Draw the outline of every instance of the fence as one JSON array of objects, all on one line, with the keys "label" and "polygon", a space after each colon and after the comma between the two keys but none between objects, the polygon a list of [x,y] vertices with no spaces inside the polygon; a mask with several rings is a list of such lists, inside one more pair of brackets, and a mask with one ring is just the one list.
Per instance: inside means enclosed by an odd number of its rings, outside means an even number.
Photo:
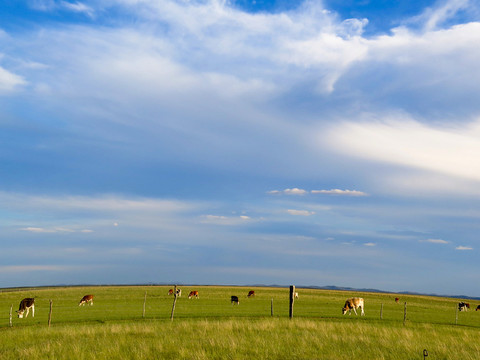
[{"label": "fence", "polygon": [[[0,293],[0,327],[39,324],[57,324],[81,322],[95,322],[99,323],[113,321],[141,320],[146,321],[158,320],[202,318],[206,319],[237,318],[288,317],[319,319],[343,319],[347,321],[360,321],[364,319],[377,319],[406,325],[410,323],[423,323],[456,324],[480,327],[480,312],[455,313],[458,300],[452,299],[408,296],[408,314],[406,303],[395,303],[393,295],[372,293],[353,293],[348,292],[293,288],[293,292],[299,292],[299,298],[292,301],[292,289],[284,288],[254,288],[256,296],[247,298],[249,287],[181,286],[183,296],[176,298],[167,291],[174,286],[113,286],[109,287],[50,288],[24,289],[20,291],[4,291]],[[366,317],[342,315],[341,310],[346,298],[353,296],[364,296]],[[35,318],[18,319],[11,309],[16,310],[19,302],[23,297],[35,297]],[[78,303],[82,296],[91,293],[95,295],[93,306],[87,305],[79,307]],[[188,291],[198,289],[200,299],[188,299]],[[232,305],[229,299],[233,295],[238,296],[240,305]]]}]

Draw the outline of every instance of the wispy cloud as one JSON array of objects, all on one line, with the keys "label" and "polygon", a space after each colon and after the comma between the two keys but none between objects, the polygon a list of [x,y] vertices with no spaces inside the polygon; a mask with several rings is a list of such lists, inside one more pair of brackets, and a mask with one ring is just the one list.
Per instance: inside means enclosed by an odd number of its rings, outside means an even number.
[{"label": "wispy cloud", "polygon": [[[11,72],[0,66],[0,94],[10,93],[20,88],[21,86],[27,84],[24,78]],[[1,55],[0,58],[1,60]]]},{"label": "wispy cloud", "polygon": [[225,225],[229,226],[236,225],[241,225],[251,221],[252,219],[248,216],[244,215],[238,216],[231,216],[211,215],[205,215],[200,217],[200,222],[206,224]]},{"label": "wispy cloud", "polygon": [[311,190],[312,195],[313,194],[321,194],[334,195],[355,196],[368,196],[368,194],[364,192],[355,190],[348,190],[332,189],[330,190]]},{"label": "wispy cloud", "polygon": [[315,212],[314,211],[302,210],[288,209],[287,211],[290,215],[299,216],[311,216],[315,214]]},{"label": "wispy cloud", "polygon": [[46,271],[59,272],[76,269],[80,268],[77,266],[52,265],[13,265],[11,266],[0,266],[0,273],[20,273],[36,271],[41,271],[39,272]]},{"label": "wispy cloud", "polygon": [[94,9],[90,7],[83,3],[77,1],[75,2],[60,1],[60,6],[68,10],[79,13],[84,13],[90,17],[93,17],[94,13]]},{"label": "wispy cloud", "polygon": [[448,0],[444,1],[437,1],[433,6],[428,8],[420,15],[409,20],[414,21],[422,23],[425,31],[431,31],[436,29],[444,23],[456,15],[459,11],[466,10],[474,10],[474,1],[468,0]]},{"label": "wispy cloud", "polygon": [[476,160],[480,155],[480,121],[464,125],[446,126],[427,125],[413,120],[404,119],[392,121],[355,123],[347,122],[332,130],[328,139],[336,150],[354,157],[359,157],[371,160],[440,173],[469,180],[480,181],[480,165]]},{"label": "wispy cloud", "polygon": [[315,194],[337,195],[348,196],[368,196],[368,194],[364,192],[356,190],[346,190],[348,189],[342,190],[338,189],[324,190],[311,190],[311,191],[303,189],[297,188],[289,188],[282,190],[272,190],[267,193],[274,195],[278,194],[295,195],[307,195],[308,193]]},{"label": "wispy cloud", "polygon": [[441,239],[426,239],[424,240],[420,240],[420,242],[426,242],[436,244],[448,244],[449,242],[445,240]]}]

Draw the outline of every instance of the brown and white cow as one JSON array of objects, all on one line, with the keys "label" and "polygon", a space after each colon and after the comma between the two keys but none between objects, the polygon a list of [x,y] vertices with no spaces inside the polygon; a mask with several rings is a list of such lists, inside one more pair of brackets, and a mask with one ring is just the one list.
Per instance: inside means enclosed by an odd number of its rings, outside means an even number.
[{"label": "brown and white cow", "polygon": [[34,307],[34,298],[25,298],[20,302],[19,306],[19,310],[15,312],[17,312],[19,318],[23,318],[25,312],[25,319],[28,315],[30,309],[32,309],[32,317],[34,317],[35,310]]},{"label": "brown and white cow", "polygon": [[397,303],[399,303],[399,299],[397,296],[395,299],[396,304]]},{"label": "brown and white cow", "polygon": [[198,299],[199,298],[199,294],[198,291],[191,291],[189,294],[188,298],[190,299],[190,298],[194,297]]},{"label": "brown and white cow", "polygon": [[344,316],[348,310],[350,316],[351,314],[351,310],[354,310],[356,316],[357,314],[356,309],[359,308],[361,309],[361,316],[365,315],[364,312],[364,299],[355,297],[353,298],[347,299],[343,308],[342,309],[342,313]]},{"label": "brown and white cow", "polygon": [[174,289],[169,289],[168,294],[169,295],[173,295],[174,293]]},{"label": "brown and white cow", "polygon": [[470,304],[469,303],[461,302],[459,304],[458,302],[458,307],[459,311],[465,311],[465,312],[470,308]]},{"label": "brown and white cow", "polygon": [[93,300],[94,296],[92,295],[86,295],[84,296],[83,296],[79,303],[79,306],[85,306],[83,305],[87,304],[93,305]]},{"label": "brown and white cow", "polygon": [[252,290],[250,291],[249,292],[247,296],[248,297],[254,297],[255,296],[255,292]]},{"label": "brown and white cow", "polygon": [[236,303],[238,306],[239,304],[239,300],[238,296],[231,296],[231,301],[232,305]]}]

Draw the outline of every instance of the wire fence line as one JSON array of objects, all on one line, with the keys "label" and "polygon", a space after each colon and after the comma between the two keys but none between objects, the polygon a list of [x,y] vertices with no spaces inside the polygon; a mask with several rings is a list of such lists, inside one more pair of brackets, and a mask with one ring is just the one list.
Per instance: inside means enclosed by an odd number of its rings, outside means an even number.
[{"label": "wire fence line", "polygon": [[[52,324],[79,322],[100,322],[131,320],[170,320],[174,296],[168,294],[168,287],[148,287],[121,288],[80,287],[66,288],[42,288],[0,291],[0,327],[45,324],[50,319]],[[332,295],[312,290],[308,291],[300,288],[300,298],[294,301],[294,316],[302,318],[357,319],[367,318],[406,324],[413,322],[430,322],[446,324],[454,324],[480,327],[480,312],[456,313],[454,300],[447,304],[439,302],[426,305],[413,302],[407,307],[392,301],[385,303],[388,298],[379,298],[375,294],[366,299],[365,317],[341,314],[345,293]],[[276,288],[272,290],[259,290],[254,298],[248,298],[246,288],[230,288],[226,289],[208,288],[201,288],[199,299],[188,299],[190,287],[183,289],[182,297],[176,298],[175,319],[247,317],[252,318],[277,317],[289,317],[289,304],[288,289]],[[15,312],[11,321],[11,309],[17,310],[19,301],[24,297],[35,297],[35,318],[18,319]],[[95,293],[94,305],[77,306],[85,292]],[[231,302],[230,295],[238,295],[239,305]],[[53,315],[49,310],[52,300]]]}]

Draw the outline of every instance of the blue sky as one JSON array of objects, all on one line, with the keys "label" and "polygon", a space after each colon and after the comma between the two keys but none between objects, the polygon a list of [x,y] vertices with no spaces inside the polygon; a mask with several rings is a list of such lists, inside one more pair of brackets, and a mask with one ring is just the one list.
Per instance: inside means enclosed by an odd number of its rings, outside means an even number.
[{"label": "blue sky", "polygon": [[330,285],[480,296],[475,277],[479,273],[480,185],[480,71],[480,7],[477,1],[342,1],[98,0],[94,1],[6,0],[0,6],[0,287],[61,284],[119,284],[134,283]]}]

